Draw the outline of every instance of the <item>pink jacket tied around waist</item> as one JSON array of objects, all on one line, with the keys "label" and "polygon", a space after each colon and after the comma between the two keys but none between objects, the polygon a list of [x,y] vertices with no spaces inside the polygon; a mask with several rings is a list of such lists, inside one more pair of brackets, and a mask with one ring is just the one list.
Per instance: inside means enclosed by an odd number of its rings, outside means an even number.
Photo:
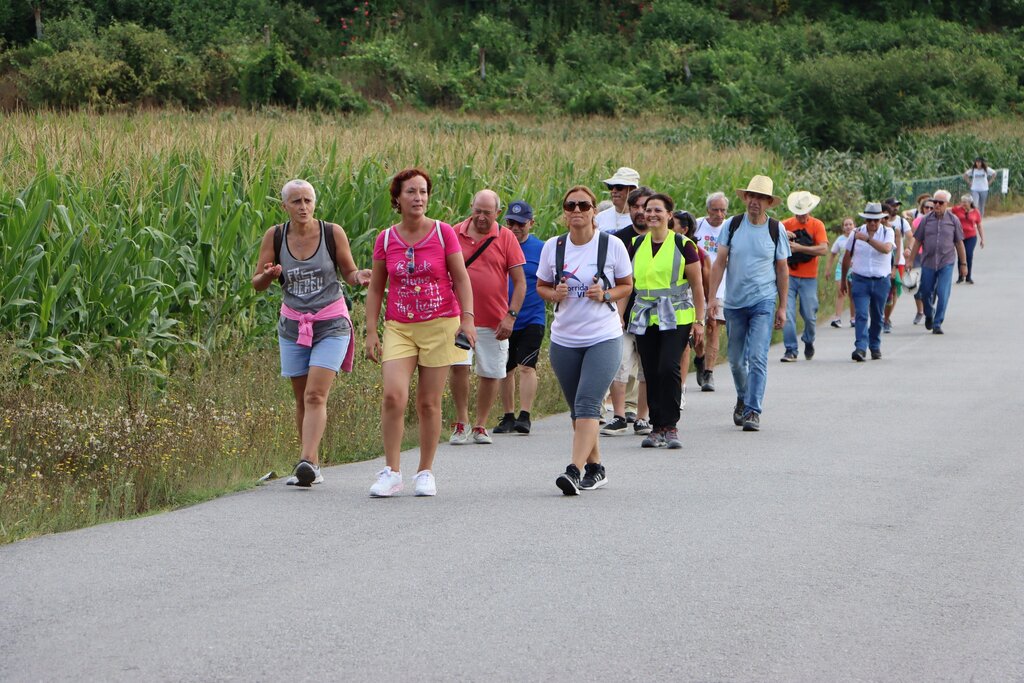
[{"label": "pink jacket tied around waist", "polygon": [[[350,330],[354,330],[344,296],[333,303],[319,310],[315,313],[301,313],[282,303],[280,313],[286,318],[298,322],[298,338],[297,343],[302,346],[311,347],[313,336],[313,322],[345,318],[349,323]],[[346,372],[352,372],[354,361],[354,333],[350,340],[345,357],[342,364],[342,370]]]}]

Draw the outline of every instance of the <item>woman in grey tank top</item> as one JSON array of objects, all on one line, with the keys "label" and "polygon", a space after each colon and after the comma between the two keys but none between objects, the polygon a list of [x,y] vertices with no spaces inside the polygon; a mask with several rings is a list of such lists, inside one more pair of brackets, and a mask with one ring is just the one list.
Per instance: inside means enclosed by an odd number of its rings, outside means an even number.
[{"label": "woman in grey tank top", "polygon": [[316,196],[314,188],[304,180],[292,180],[282,188],[282,206],[289,216],[288,223],[268,229],[262,239],[256,273],[251,280],[256,291],[265,291],[275,279],[281,281],[283,296],[282,312],[278,324],[282,376],[290,378],[296,402],[296,424],[300,426],[301,455],[293,474],[286,483],[307,487],[322,482],[318,451],[326,423],[326,402],[334,379],[339,369],[351,370],[352,327],[337,274],[340,269],[346,283],[362,287],[369,283],[371,270],[357,270],[346,234],[340,226],[315,219]]}]

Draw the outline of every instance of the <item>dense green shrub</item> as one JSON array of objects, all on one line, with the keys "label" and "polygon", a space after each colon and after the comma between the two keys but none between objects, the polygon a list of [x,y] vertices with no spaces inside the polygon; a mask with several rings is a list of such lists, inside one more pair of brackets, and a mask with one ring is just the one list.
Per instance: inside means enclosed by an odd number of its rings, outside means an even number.
[{"label": "dense green shrub", "polygon": [[29,98],[34,104],[63,108],[74,108],[82,106],[103,106],[113,104],[118,100],[115,91],[120,78],[127,69],[123,63],[110,60],[100,55],[95,44],[84,43],[78,46],[37,60],[23,72]]},{"label": "dense green shrub", "polygon": [[198,60],[191,54],[181,51],[171,39],[162,30],[147,30],[135,24],[112,24],[100,33],[101,52],[111,61],[125,65],[118,79],[115,92],[119,101],[129,103],[178,104],[189,106],[201,104],[206,99],[206,80]]},{"label": "dense green shrub", "polygon": [[240,90],[244,104],[255,106],[267,104],[278,104],[296,107],[300,100],[305,78],[303,70],[291,57],[282,45],[278,43],[257,53],[251,60],[243,66],[240,77]]},{"label": "dense green shrub", "polygon": [[643,15],[639,23],[639,36],[644,43],[657,39],[664,39],[683,44],[691,43],[703,47],[714,46],[730,28],[730,23],[726,17],[715,10],[704,8],[686,0],[660,0],[651,4],[651,9]]},{"label": "dense green shrub", "polygon": [[366,101],[348,85],[342,83],[336,78],[327,74],[306,74],[301,93],[301,103],[307,107],[340,112],[365,112],[368,108]]}]

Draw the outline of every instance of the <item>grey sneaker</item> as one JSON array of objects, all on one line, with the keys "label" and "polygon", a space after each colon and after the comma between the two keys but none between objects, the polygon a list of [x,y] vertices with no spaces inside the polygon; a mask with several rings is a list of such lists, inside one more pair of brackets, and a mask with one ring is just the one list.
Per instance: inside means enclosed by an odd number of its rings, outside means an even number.
[{"label": "grey sneaker", "polygon": [[738,426],[742,426],[745,412],[745,406],[742,399],[737,399],[733,414],[734,425]]},{"label": "grey sneaker", "polygon": [[648,435],[653,431],[650,423],[647,419],[639,418],[634,423],[634,431],[636,435]]},{"label": "grey sneaker", "polygon": [[656,429],[644,438],[641,444],[642,448],[661,448],[666,446],[666,442],[661,429]]},{"label": "grey sneaker", "polygon": [[916,313],[912,323],[915,325],[919,325],[924,319],[924,314],[922,313]]},{"label": "grey sneaker", "polygon": [[603,486],[607,483],[607,479],[604,466],[599,463],[594,464],[588,463],[585,466],[584,474],[579,484],[579,490],[594,490]]},{"label": "grey sneaker", "polygon": [[314,484],[323,483],[323,478],[319,467],[306,460],[301,460],[296,466],[292,476],[285,481],[286,485],[291,485],[308,488]]},{"label": "grey sneaker", "polygon": [[578,495],[580,488],[580,473],[578,468],[574,464],[569,464],[566,468],[565,472],[560,475],[556,478],[556,484],[562,491],[564,495]]},{"label": "grey sneaker", "polygon": [[472,430],[472,439],[474,444],[492,444],[493,440],[487,431],[483,426],[475,426]]},{"label": "grey sneaker", "polygon": [[705,374],[704,381],[701,386],[701,392],[714,392],[715,390],[714,379],[712,371],[706,371]]},{"label": "grey sneaker", "polygon": [[625,433],[628,425],[624,416],[615,416],[615,418],[609,423],[599,430],[601,435],[612,436],[617,436]]},{"label": "grey sneaker", "polygon": [[744,417],[743,426],[743,431],[759,431],[760,427],[759,418],[759,414],[750,410]]},{"label": "grey sneaker", "polygon": [[636,413],[628,410],[625,414],[625,419],[628,424],[632,424],[636,421],[637,415]]},{"label": "grey sneaker", "polygon": [[891,333],[892,329],[892,325],[890,321],[884,319],[882,329],[883,329],[883,333],[887,333],[885,334]]},{"label": "grey sneaker", "polygon": [[453,424],[453,431],[449,439],[449,443],[452,445],[465,445],[469,443],[470,439],[465,423],[457,422]]},{"label": "grey sneaker", "polygon": [[786,351],[783,356],[780,360],[785,363],[796,362],[798,359],[796,351]]},{"label": "grey sneaker", "polygon": [[679,437],[677,428],[673,427],[664,430],[662,437],[665,442],[665,447],[668,449],[682,449],[682,444]]}]

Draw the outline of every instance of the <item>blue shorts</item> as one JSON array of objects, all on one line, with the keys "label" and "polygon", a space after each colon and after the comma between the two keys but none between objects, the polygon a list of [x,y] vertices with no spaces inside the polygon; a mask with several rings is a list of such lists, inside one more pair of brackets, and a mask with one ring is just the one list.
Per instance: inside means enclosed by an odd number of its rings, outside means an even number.
[{"label": "blue shorts", "polygon": [[281,366],[281,376],[290,378],[308,375],[309,367],[319,367],[329,369],[337,373],[340,369],[351,341],[351,336],[336,336],[326,337],[315,343],[311,348],[303,346],[279,336],[279,342]]}]

